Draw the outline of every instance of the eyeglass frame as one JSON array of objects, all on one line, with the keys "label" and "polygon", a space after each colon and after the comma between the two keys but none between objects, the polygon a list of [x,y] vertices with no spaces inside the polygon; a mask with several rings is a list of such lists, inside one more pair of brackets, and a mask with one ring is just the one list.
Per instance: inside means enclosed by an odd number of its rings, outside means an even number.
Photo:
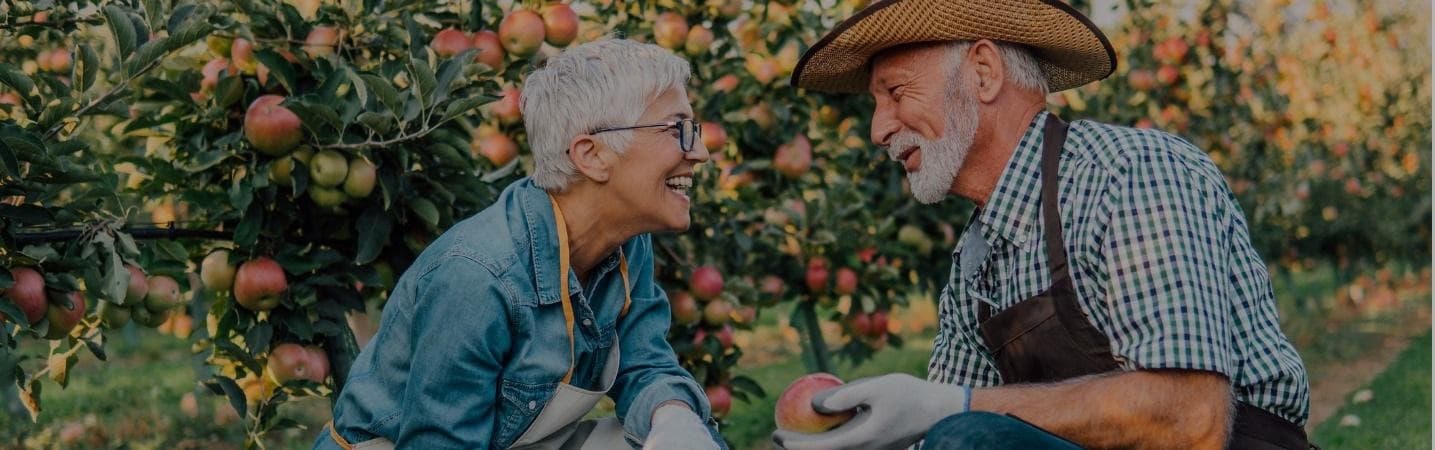
[{"label": "eyeglass frame", "polygon": [[[638,125],[622,127],[612,127],[596,129],[588,134],[594,135],[606,132],[660,127],[665,128],[676,128],[679,132],[679,148],[685,154],[689,153],[694,149],[701,138],[702,133],[700,124],[693,118],[687,118],[663,123]],[[686,146],[683,145],[684,129],[681,124],[685,122],[690,122],[693,136],[688,142]]]}]

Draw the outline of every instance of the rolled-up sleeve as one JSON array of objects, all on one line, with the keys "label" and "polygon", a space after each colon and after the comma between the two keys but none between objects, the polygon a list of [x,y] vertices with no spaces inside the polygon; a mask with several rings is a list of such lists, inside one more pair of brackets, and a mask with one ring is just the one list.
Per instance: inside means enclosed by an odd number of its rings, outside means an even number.
[{"label": "rolled-up sleeve", "polygon": [[496,403],[499,393],[498,378],[511,341],[505,301],[493,275],[474,261],[461,257],[452,257],[421,278],[410,313],[412,317],[409,333],[412,350],[411,364],[402,400],[397,444],[402,448],[489,448],[495,431]]},{"label": "rolled-up sleeve", "polygon": [[675,353],[666,339],[670,324],[670,310],[665,292],[655,283],[651,237],[643,234],[628,248],[630,272],[633,276],[634,289],[629,313],[618,325],[621,349],[621,361],[618,375],[611,393],[616,403],[617,413],[622,420],[625,431],[631,439],[640,442],[644,440],[651,428],[651,417],[656,408],[664,402],[675,400],[685,403],[707,424],[716,442],[723,444],[712,419],[709,404],[703,390],[689,373],[678,364]]}]

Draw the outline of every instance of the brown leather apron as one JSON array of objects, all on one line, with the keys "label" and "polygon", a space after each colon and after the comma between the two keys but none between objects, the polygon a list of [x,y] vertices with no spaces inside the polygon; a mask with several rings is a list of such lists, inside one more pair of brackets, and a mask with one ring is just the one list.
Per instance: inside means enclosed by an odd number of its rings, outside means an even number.
[{"label": "brown leather apron", "polygon": [[[1053,114],[1048,117],[1044,129],[1044,143],[1041,159],[1041,210],[1052,283],[1046,290],[994,315],[986,302],[979,302],[980,332],[985,345],[992,353],[1004,384],[1056,382],[1077,377],[1120,370],[1120,365],[1111,352],[1109,338],[1092,324],[1078,304],[1065,250],[1057,199],[1059,158],[1067,133],[1067,125]],[[1293,423],[1245,402],[1240,402],[1235,412],[1234,428],[1227,447],[1234,449],[1281,450],[1307,450],[1309,446],[1305,432]]]}]

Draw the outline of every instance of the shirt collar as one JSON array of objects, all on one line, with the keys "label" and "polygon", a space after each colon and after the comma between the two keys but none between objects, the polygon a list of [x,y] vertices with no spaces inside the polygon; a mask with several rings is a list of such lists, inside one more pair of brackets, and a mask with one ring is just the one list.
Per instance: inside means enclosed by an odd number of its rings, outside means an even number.
[{"label": "shirt collar", "polygon": [[[528,244],[532,260],[531,268],[539,303],[544,305],[556,303],[561,300],[561,288],[559,276],[568,276],[570,295],[581,294],[581,286],[572,270],[567,274],[559,274],[559,248],[556,219],[548,192],[534,184],[531,179],[526,178],[515,183],[511,189],[521,207],[529,236]],[[619,262],[619,252],[615,251],[598,264],[588,282],[593,283],[615,269]]]},{"label": "shirt collar", "polygon": [[986,241],[995,244],[999,238],[1014,244],[1025,244],[1036,230],[1040,219],[1038,214],[1040,198],[1040,159],[1044,136],[1044,125],[1050,113],[1043,111],[1035,116],[1015,148],[1008,163],[984,206],[976,219],[985,225],[981,231]]}]

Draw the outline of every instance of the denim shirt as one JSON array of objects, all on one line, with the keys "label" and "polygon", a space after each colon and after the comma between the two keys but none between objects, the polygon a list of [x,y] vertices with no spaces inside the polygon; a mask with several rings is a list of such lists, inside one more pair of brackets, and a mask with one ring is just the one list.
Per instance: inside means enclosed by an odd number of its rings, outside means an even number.
[{"label": "denim shirt", "polygon": [[[569,342],[560,300],[556,224],[548,194],[525,177],[506,188],[493,205],[452,227],[430,245],[398,280],[384,309],[379,331],[359,354],[334,409],[334,427],[351,444],[382,436],[404,448],[505,448],[511,445],[540,413],[571,365]],[[620,320],[625,295],[616,252],[596,267],[584,286],[571,271],[568,275],[575,317],[573,386],[591,390],[602,389],[600,378],[613,344],[621,345],[618,376],[608,394],[614,401],[628,442],[641,443],[650,431],[652,414],[659,405],[672,399],[689,405],[709,426],[713,439],[721,445],[706,395],[688,372],[679,365],[666,337],[671,319],[666,294],[655,282],[650,235],[640,235],[623,244],[633,284],[630,311]]]}]

